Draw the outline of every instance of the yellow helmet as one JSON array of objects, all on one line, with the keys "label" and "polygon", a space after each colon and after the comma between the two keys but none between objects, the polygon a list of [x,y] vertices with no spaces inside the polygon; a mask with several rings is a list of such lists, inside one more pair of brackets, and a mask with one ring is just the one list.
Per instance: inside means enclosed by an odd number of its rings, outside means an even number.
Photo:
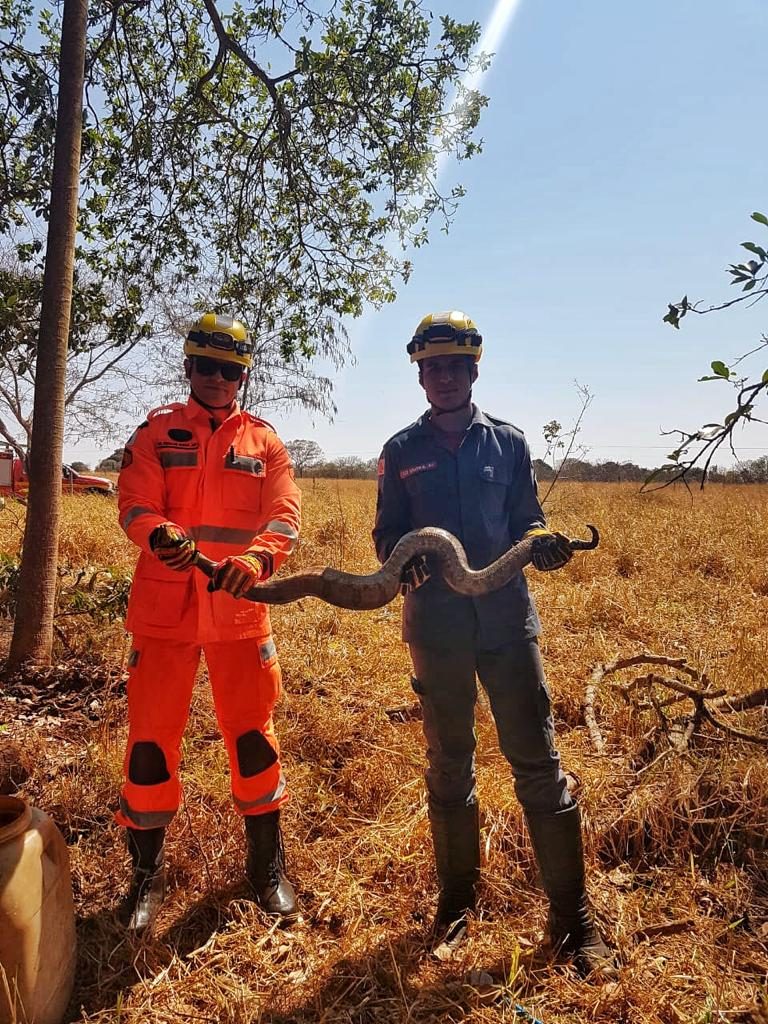
[{"label": "yellow helmet", "polygon": [[473,357],[476,363],[480,360],[482,352],[482,339],[475,324],[464,312],[457,310],[430,314],[423,318],[407,348],[412,363],[429,357],[447,355],[463,355]]},{"label": "yellow helmet", "polygon": [[195,321],[190,328],[184,344],[184,355],[188,357],[199,356],[207,357],[223,362],[234,362],[250,370],[253,360],[253,342],[246,326],[240,321],[231,317],[208,312]]}]

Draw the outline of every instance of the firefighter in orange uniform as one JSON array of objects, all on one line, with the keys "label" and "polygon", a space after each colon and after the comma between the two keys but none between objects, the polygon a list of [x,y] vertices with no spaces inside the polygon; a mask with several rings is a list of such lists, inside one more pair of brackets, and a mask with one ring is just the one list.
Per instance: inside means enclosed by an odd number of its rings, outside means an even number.
[{"label": "firefighter in orange uniform", "polygon": [[[126,827],[134,877],[124,910],[130,931],[141,932],[151,927],[165,895],[164,832],[179,807],[181,791],[178,776],[180,750],[201,650],[205,655],[218,720],[229,755],[232,794],[238,812],[244,816],[247,851],[246,874],[257,901],[266,913],[288,920],[297,917],[296,895],[285,874],[279,815],[287,794],[271,715],[282,684],[267,606],[242,599],[252,585],[271,576],[296,546],[300,521],[300,496],[286,449],[268,424],[241,409],[236,396],[252,363],[253,344],[245,325],[229,317],[206,313],[191,327],[184,346],[185,370],[191,392],[188,401],[154,409],[127,442],[119,482],[120,524],[141,551],[128,605],[127,627],[133,634],[128,686],[129,732],[117,822]],[[198,549],[218,562],[210,582],[193,566]]]}]

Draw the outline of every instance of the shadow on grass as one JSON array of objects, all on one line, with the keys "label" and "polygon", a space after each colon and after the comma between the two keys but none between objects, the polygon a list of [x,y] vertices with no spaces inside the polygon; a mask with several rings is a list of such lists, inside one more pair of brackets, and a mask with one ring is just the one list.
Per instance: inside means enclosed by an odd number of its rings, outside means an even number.
[{"label": "shadow on grass", "polygon": [[[242,1019],[250,1024],[319,1024],[324,1021],[352,1021],[356,1024],[399,1024],[406,1019],[413,1024],[441,1019],[460,1020],[488,1002],[512,1005],[502,986],[509,964],[470,963],[466,953],[459,953],[454,960],[442,964],[429,955],[424,928],[417,927],[384,939],[362,955],[332,960],[308,977],[299,989],[278,981],[262,999],[254,1000],[253,1013]],[[123,1002],[137,985],[153,980],[175,960],[186,960],[231,920],[231,903],[244,895],[242,884],[206,895],[163,932],[161,922],[157,935],[140,941],[127,937],[114,908],[106,908],[78,921],[78,956],[76,988],[63,1024],[70,1024],[106,1011],[119,1012]],[[471,982],[470,971],[483,972],[496,983],[490,988]],[[532,980],[536,972],[528,973],[528,997],[538,986]]]},{"label": "shadow on grass", "polygon": [[[501,1019],[518,1020],[514,1010],[516,1000],[503,984],[509,970],[509,963],[472,961],[464,948],[447,962],[437,961],[429,951],[424,930],[419,929],[385,939],[362,957],[340,959],[309,981],[298,1000],[287,988],[272,997],[252,1019],[254,1024],[321,1024],[332,1021],[359,1024],[433,1024],[438,1020],[459,1021],[487,1005],[507,1014]],[[530,999],[541,986],[536,980],[537,972],[551,966],[551,958],[541,949],[529,954],[527,966],[526,998]]]},{"label": "shadow on grass", "polygon": [[105,908],[77,921],[78,950],[75,988],[64,1023],[82,1020],[83,1016],[119,1006],[122,996],[139,983],[153,978],[176,958],[184,959],[201,947],[229,921],[231,901],[244,897],[246,887],[241,883],[206,895],[191,906],[164,932],[162,913],[155,934],[139,939],[128,935],[120,918],[119,906]]}]

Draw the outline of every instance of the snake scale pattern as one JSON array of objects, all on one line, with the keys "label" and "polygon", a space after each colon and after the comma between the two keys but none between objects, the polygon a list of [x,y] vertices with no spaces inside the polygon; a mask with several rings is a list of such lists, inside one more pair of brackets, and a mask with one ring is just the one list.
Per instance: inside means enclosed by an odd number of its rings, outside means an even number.
[{"label": "snake scale pattern", "polygon": [[[337,607],[355,610],[367,610],[379,608],[392,601],[399,591],[402,567],[416,555],[428,555],[431,575],[439,574],[454,591],[465,596],[476,597],[503,587],[532,560],[534,537],[520,541],[487,567],[476,571],[470,568],[462,545],[454,535],[440,528],[426,527],[406,533],[398,542],[387,560],[376,573],[358,575],[328,567],[271,580],[252,587],[245,596],[250,600],[270,604],[285,604],[307,597],[315,597]],[[572,550],[583,550],[595,548],[599,541],[598,530],[590,525],[591,541],[571,540]],[[199,552],[196,564],[208,577],[212,575],[215,563]]]},{"label": "snake scale pattern", "polygon": [[488,567],[475,571],[469,567],[463,547],[454,535],[440,528],[426,527],[406,533],[399,541],[386,561],[377,572],[366,575],[357,575],[328,567],[262,583],[251,589],[247,597],[269,604],[285,604],[306,596],[313,596],[338,607],[357,610],[375,609],[386,605],[399,593],[401,568],[414,556],[423,554],[430,557],[430,569],[433,574],[439,573],[453,590],[467,596],[478,596],[503,587],[531,561],[533,539],[521,541]]},{"label": "snake scale pattern", "polygon": [[[288,604],[303,597],[315,597],[341,608],[363,611],[387,605],[399,592],[401,567],[417,555],[428,555],[431,575],[439,573],[447,585],[458,593],[470,597],[478,597],[503,587],[529,563],[536,539],[521,541],[483,569],[470,569],[462,543],[446,530],[435,526],[424,526],[401,537],[379,571],[363,575],[332,568],[315,569],[259,584],[251,588],[245,596],[251,601],[260,601],[264,604]],[[572,551],[586,551],[597,547],[601,537],[594,526],[588,526],[592,539],[588,541],[569,541]],[[212,574],[216,563],[199,551],[196,564],[209,578]]]}]

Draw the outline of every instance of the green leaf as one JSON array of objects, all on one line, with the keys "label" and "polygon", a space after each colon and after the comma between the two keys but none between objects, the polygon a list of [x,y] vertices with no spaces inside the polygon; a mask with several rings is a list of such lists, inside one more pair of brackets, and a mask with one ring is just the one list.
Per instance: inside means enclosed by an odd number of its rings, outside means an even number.
[{"label": "green leaf", "polygon": [[741,242],[742,247],[759,256],[764,263],[768,258],[766,250],[752,242]]},{"label": "green leaf", "polygon": [[768,218],[763,214],[759,212],[753,212],[751,216],[752,219],[768,227]]},{"label": "green leaf", "polygon": [[663,322],[668,323],[678,329],[679,329],[679,322],[680,314],[676,306],[669,304],[667,313],[663,318]]},{"label": "green leaf", "polygon": [[763,374],[761,380],[762,383],[768,383],[768,368]]},{"label": "green leaf", "polygon": [[711,368],[714,374],[721,378],[728,379],[730,378],[731,372],[729,368],[722,361],[716,360],[711,363]]}]

